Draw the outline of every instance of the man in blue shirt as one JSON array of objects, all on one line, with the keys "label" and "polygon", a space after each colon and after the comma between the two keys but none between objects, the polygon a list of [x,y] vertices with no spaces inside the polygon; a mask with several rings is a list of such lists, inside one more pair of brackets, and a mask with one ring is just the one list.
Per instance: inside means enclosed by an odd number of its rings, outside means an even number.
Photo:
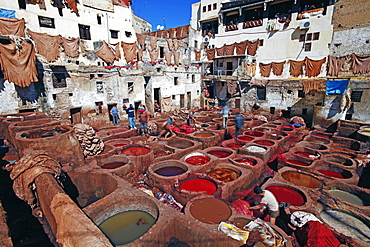
[{"label": "man in blue shirt", "polygon": [[130,103],[129,108],[126,109],[126,113],[128,114],[129,128],[132,129],[136,129],[136,123],[135,110],[132,104],[131,105]]},{"label": "man in blue shirt", "polygon": [[112,115],[113,119],[113,124],[116,125],[120,122],[118,122],[119,117],[118,116],[118,112],[119,112],[117,107],[116,105],[111,109],[110,114]]},{"label": "man in blue shirt", "polygon": [[228,117],[230,114],[230,110],[226,104],[221,111],[220,113],[222,116],[222,121],[224,130],[227,127]]},{"label": "man in blue shirt", "polygon": [[239,134],[240,129],[244,126],[243,125],[244,120],[242,116],[241,116],[239,112],[236,112],[235,123],[236,130],[235,133],[235,139],[237,139]]}]

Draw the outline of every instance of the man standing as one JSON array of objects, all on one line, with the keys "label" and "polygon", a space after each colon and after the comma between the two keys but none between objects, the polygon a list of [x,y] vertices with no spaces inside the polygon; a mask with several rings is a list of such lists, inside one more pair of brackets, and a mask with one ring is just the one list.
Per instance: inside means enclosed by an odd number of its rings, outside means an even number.
[{"label": "man standing", "polygon": [[119,112],[117,107],[118,106],[114,105],[111,110],[110,113],[112,115],[113,119],[113,124],[116,125],[120,122],[118,122],[119,117],[118,116],[118,112]]},{"label": "man standing", "polygon": [[230,110],[226,104],[221,111],[220,114],[221,112],[222,118],[223,128],[225,129],[227,127],[228,117],[230,114]]},{"label": "man standing", "polygon": [[139,111],[140,113],[139,117],[139,121],[141,124],[141,129],[140,127],[141,135],[147,134],[147,121],[148,123],[150,116],[149,118],[149,114],[146,112],[145,108],[141,108]]},{"label": "man standing", "polygon": [[235,139],[237,139],[239,134],[240,129],[243,127],[243,122],[244,122],[243,118],[238,111],[237,113],[236,111],[235,124],[236,129],[235,134]]},{"label": "man standing", "polygon": [[132,104],[131,105],[130,103],[129,108],[126,109],[126,113],[128,114],[129,128],[132,129],[136,129],[136,125],[135,110]]},{"label": "man standing", "polygon": [[[260,204],[265,204],[267,208],[268,212],[270,216],[270,223],[275,224],[276,222],[276,218],[278,217],[279,213],[279,205],[273,193],[267,190],[262,190],[262,188],[258,186],[255,186],[254,191],[254,193],[262,197]],[[255,206],[248,208],[252,210],[259,209],[263,209],[263,206],[259,205]]]}]

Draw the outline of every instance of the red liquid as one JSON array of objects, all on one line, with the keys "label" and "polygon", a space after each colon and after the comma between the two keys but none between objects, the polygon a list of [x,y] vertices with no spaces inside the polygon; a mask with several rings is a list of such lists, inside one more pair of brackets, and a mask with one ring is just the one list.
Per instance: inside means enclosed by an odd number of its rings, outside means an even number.
[{"label": "red liquid", "polygon": [[224,158],[228,157],[231,153],[226,151],[215,150],[213,151],[208,151],[207,153],[215,156],[219,158]]},{"label": "red liquid", "polygon": [[202,134],[198,134],[194,135],[197,137],[201,137],[205,138],[209,137],[213,137],[215,135],[208,133],[200,133]]},{"label": "red liquid", "polygon": [[227,144],[226,147],[233,149],[238,149],[242,147],[243,146],[245,146],[243,144],[231,143],[232,144]]},{"label": "red liquid", "polygon": [[324,170],[317,170],[324,175],[329,176],[327,177],[340,178],[344,178],[343,175],[340,174],[335,172]]},{"label": "red liquid", "polygon": [[296,160],[287,160],[287,162],[293,164],[303,166],[308,166],[311,164],[307,164],[307,163]]},{"label": "red liquid", "polygon": [[234,160],[235,162],[247,164],[253,166],[256,164],[256,161],[251,160],[246,158],[241,158],[243,159],[238,159]]},{"label": "red liquid", "polygon": [[238,139],[241,140],[246,141],[250,141],[254,139],[254,138],[247,136],[239,136]]},{"label": "red liquid", "polygon": [[329,139],[329,136],[320,134],[311,134],[311,135],[323,138],[325,138]]},{"label": "red liquid", "polygon": [[247,131],[242,134],[247,135],[258,137],[260,137],[264,135],[263,133],[255,131]]},{"label": "red liquid", "polygon": [[106,169],[114,169],[122,166],[126,164],[127,163],[121,162],[111,162],[113,163],[108,163],[103,165],[101,168]]},{"label": "red liquid", "polygon": [[274,144],[274,142],[262,140],[258,140],[253,143],[255,143],[259,145],[266,146],[273,146]]},{"label": "red liquid", "polygon": [[295,154],[303,157],[310,158],[309,156],[314,155],[314,154],[307,152],[301,152],[297,151],[299,152],[295,152]]},{"label": "red liquid", "polygon": [[291,189],[287,187],[281,186],[271,186],[266,189],[273,193],[276,198],[278,202],[284,202],[289,203],[293,206],[301,206],[305,204],[305,199],[302,194],[295,190]]},{"label": "red liquid", "polygon": [[206,156],[200,155],[195,155],[190,157],[186,159],[185,158],[185,162],[192,165],[203,165],[210,161],[210,158]]},{"label": "red liquid", "polygon": [[135,156],[142,155],[146,154],[150,152],[150,149],[143,147],[131,147],[129,148],[128,148],[124,150],[122,150],[122,154]]},{"label": "red liquid", "polygon": [[217,189],[216,184],[208,180],[204,179],[192,179],[185,182],[180,186],[180,190],[185,190],[189,191],[198,192],[205,191],[207,195],[209,195],[213,194],[216,190]]},{"label": "red liquid", "polygon": [[116,147],[120,147],[128,145],[128,143],[118,143],[120,144],[115,144],[112,146]]}]

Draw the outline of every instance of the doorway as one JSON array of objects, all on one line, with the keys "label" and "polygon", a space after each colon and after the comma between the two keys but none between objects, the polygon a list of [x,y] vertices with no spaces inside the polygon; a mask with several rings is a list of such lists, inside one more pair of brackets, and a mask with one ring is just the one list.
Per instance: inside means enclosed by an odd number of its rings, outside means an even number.
[{"label": "doorway", "polygon": [[187,92],[187,109],[191,109],[191,92]]},{"label": "doorway", "polygon": [[113,122],[113,118],[111,114],[110,113],[110,112],[113,107],[113,106],[117,106],[117,104],[108,104],[108,111],[109,121],[112,122]]},{"label": "doorway", "polygon": [[185,106],[185,101],[184,103],[185,99],[185,95],[183,94],[181,94],[180,97],[180,108],[184,108]]},{"label": "doorway", "polygon": [[82,123],[81,108],[72,108],[71,110],[70,108],[71,122],[73,124],[77,124]]}]

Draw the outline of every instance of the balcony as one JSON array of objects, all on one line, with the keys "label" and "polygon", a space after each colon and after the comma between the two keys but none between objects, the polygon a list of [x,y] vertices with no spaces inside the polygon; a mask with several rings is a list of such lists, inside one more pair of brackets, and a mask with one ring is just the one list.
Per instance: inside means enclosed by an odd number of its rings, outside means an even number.
[{"label": "balcony", "polygon": [[261,19],[257,20],[252,20],[243,22],[243,29],[254,27],[261,26],[263,25],[263,20]]},{"label": "balcony", "polygon": [[238,30],[239,29],[238,24],[229,24],[231,25],[226,25],[225,28],[225,32],[230,31]]}]

